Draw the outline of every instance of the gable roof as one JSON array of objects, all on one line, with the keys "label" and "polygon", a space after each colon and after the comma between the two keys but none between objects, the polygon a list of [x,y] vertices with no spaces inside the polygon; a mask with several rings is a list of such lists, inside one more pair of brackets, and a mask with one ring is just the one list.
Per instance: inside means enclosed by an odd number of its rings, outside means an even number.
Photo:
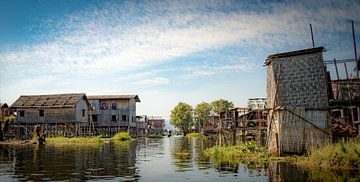
[{"label": "gable roof", "polygon": [[88,99],[91,100],[114,100],[131,99],[135,99],[136,102],[141,102],[138,96],[139,95],[94,95],[92,96],[88,96]]},{"label": "gable roof", "polygon": [[70,94],[64,94],[44,95],[23,95],[18,98],[11,106],[11,108],[61,108],[76,107],[76,104],[81,100],[79,99],[84,99],[87,103],[89,106],[89,103],[84,93],[72,93]]},{"label": "gable roof", "polygon": [[270,63],[273,59],[280,58],[295,56],[297,56],[302,55],[315,53],[322,52],[326,51],[324,47],[322,46],[323,47],[318,47],[306,49],[293,51],[281,53],[269,55],[265,61],[264,65],[265,64],[266,65],[270,64]]},{"label": "gable roof", "polygon": [[0,103],[0,107],[3,108],[8,108],[8,107],[7,103]]}]

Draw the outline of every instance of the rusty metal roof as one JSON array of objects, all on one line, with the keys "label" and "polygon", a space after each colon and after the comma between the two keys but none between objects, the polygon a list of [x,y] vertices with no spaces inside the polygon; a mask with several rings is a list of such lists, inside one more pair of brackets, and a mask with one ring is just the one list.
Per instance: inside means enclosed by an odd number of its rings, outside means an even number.
[{"label": "rusty metal roof", "polygon": [[83,93],[73,93],[69,94],[63,94],[43,95],[23,95],[18,98],[11,106],[13,108],[60,108],[71,107],[75,107],[79,100],[83,98],[88,104],[88,101],[85,94]]},{"label": "rusty metal roof", "polygon": [[131,99],[135,99],[137,103],[138,102],[141,102],[138,96],[139,95],[95,95],[91,96],[86,97],[90,100],[114,100]]}]

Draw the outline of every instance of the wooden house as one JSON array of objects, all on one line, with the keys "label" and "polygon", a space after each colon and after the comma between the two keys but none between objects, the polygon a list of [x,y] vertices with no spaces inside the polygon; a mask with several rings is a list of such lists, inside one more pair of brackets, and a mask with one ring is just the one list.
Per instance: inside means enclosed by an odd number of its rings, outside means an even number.
[{"label": "wooden house", "polygon": [[270,109],[268,120],[268,146],[270,151],[280,155],[288,153],[294,153],[301,154],[305,152],[312,146],[316,146],[324,144],[330,141],[331,137],[331,131],[328,109],[329,105],[328,100],[328,87],[322,52],[325,51],[323,47],[313,48],[277,54],[269,55],[265,62],[267,69],[267,105]]},{"label": "wooden house", "polygon": [[137,130],[136,129],[136,103],[141,101],[137,95],[96,95],[92,96],[88,96],[88,98],[92,108],[92,112],[91,119],[94,124],[95,130],[97,134],[101,134],[112,135],[120,131],[129,131],[131,135],[136,135]]},{"label": "wooden house", "polygon": [[18,98],[11,106],[16,112],[16,123],[21,126],[25,127],[22,132],[26,137],[31,134],[28,130],[32,130],[34,125],[40,125],[51,135],[62,135],[71,136],[78,135],[81,131],[82,127],[86,127],[88,124],[88,116],[90,105],[85,94],[83,93],[77,93],[75,94],[65,94],[43,95],[23,95]]},{"label": "wooden house", "polygon": [[140,116],[136,116],[136,123],[137,135],[139,136],[143,136],[147,134],[148,130],[148,126],[149,122],[148,121],[148,117],[146,115],[142,115]]},{"label": "wooden house", "polygon": [[165,119],[163,119],[160,117],[153,116],[149,116],[148,119],[149,129],[149,133],[152,134],[162,135],[164,133],[165,123]]}]

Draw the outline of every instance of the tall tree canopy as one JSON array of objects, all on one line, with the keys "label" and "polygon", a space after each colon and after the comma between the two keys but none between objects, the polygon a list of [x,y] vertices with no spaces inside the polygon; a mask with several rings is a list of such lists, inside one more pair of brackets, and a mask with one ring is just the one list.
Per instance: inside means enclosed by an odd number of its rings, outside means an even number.
[{"label": "tall tree canopy", "polygon": [[194,110],[194,115],[195,125],[200,126],[202,128],[204,123],[208,121],[210,117],[211,107],[209,103],[203,102],[201,103],[196,105],[195,109]]},{"label": "tall tree canopy", "polygon": [[218,99],[220,100],[216,100],[210,103],[211,106],[213,111],[217,113],[227,111],[231,108],[234,107],[234,104],[230,101],[223,99]]},{"label": "tall tree canopy", "polygon": [[176,106],[175,106],[171,112],[170,119],[170,123],[174,126],[179,129],[183,132],[184,136],[188,133],[190,132],[191,128],[193,125],[193,120],[192,113],[193,109],[190,105],[186,103],[181,102]]}]

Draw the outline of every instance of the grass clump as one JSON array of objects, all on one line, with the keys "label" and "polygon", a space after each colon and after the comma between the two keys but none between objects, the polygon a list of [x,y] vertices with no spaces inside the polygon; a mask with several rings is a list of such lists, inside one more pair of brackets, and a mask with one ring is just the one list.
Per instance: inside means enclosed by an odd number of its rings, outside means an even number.
[{"label": "grass clump", "polygon": [[187,133],[185,137],[190,138],[199,138],[203,136],[199,133],[188,133],[188,135]]},{"label": "grass clump", "polygon": [[46,138],[46,143],[53,144],[74,144],[81,145],[94,144],[98,144],[103,143],[103,141],[100,136],[95,136],[97,137],[78,137],[70,138],[62,137]]},{"label": "grass clump", "polygon": [[339,142],[340,143],[329,144],[319,147],[312,148],[308,153],[308,157],[301,157],[297,159],[296,163],[300,165],[311,167],[317,167],[331,169],[355,170],[360,170],[360,142],[353,140],[345,143]]},{"label": "grass clump", "polygon": [[255,142],[251,141],[239,145],[231,146],[219,147],[221,146],[215,146],[211,148],[205,150],[205,155],[215,160],[227,162],[246,162],[250,161],[263,162],[269,161],[269,155],[268,150],[262,147],[258,147]]},{"label": "grass clump", "polygon": [[132,139],[128,132],[120,132],[116,134],[110,139],[114,140],[118,140],[125,141],[130,140]]}]

